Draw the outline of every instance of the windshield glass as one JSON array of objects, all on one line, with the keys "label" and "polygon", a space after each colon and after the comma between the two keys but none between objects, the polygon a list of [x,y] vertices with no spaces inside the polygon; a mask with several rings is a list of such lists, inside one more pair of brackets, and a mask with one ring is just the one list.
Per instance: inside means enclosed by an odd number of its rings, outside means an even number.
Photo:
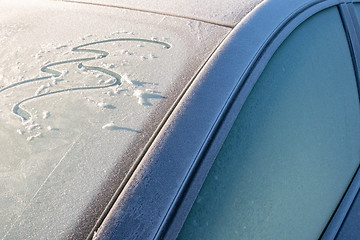
[{"label": "windshield glass", "polygon": [[0,131],[1,138],[0,174],[0,236],[6,239],[40,239],[85,238],[88,233],[166,113],[178,95],[230,29],[194,21],[113,8],[57,2],[45,3],[11,3],[2,1],[0,5]]}]

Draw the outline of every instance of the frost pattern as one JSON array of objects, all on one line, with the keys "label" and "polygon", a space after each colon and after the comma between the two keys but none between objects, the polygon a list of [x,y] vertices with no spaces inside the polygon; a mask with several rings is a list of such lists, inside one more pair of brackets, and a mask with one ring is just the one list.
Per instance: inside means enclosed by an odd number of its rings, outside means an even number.
[{"label": "frost pattern", "polygon": [[55,91],[51,91],[43,93],[47,87],[45,85],[41,85],[36,92],[34,96],[24,99],[17,103],[13,107],[13,113],[22,119],[22,121],[26,121],[30,119],[31,115],[28,111],[21,107],[21,103],[22,104],[28,101],[43,97],[49,95],[57,94],[71,91],[88,90],[107,88],[119,85],[121,85],[121,77],[118,73],[108,70],[115,66],[112,64],[104,66],[107,68],[92,66],[87,66],[82,63],[90,61],[97,59],[107,57],[110,53],[102,50],[93,49],[85,48],[87,47],[97,45],[104,43],[125,41],[144,42],[152,43],[161,45],[169,50],[170,45],[164,42],[157,41],[153,40],[142,39],[128,38],[121,38],[117,39],[111,39],[100,41],[93,42],[81,45],[74,48],[71,50],[74,52],[93,53],[97,55],[95,57],[81,58],[74,59],[52,63],[48,64],[41,68],[41,71],[49,74],[49,76],[36,78],[22,81],[10,85],[0,89],[0,93],[18,86],[21,85],[33,82],[40,82],[47,79],[53,78],[57,78],[62,77],[63,73],[53,69],[53,67],[66,64],[73,63],[79,63],[77,68],[86,71],[97,71],[112,77],[112,80],[105,85],[92,86],[86,87],[81,87],[71,88]]},{"label": "frost pattern", "polygon": [[[21,79],[17,82],[4,87],[0,89],[0,95],[10,90],[14,90],[18,87],[36,83],[39,83],[38,87],[33,96],[26,97],[15,103],[12,108],[12,113],[19,117],[29,133],[35,129],[42,129],[39,125],[34,122],[33,112],[27,109],[23,106],[26,102],[33,101],[39,101],[50,95],[59,95],[71,92],[79,91],[81,94],[85,91],[89,91],[102,89],[107,90],[106,95],[113,96],[127,90],[120,87],[126,85],[133,90],[133,94],[126,94],[129,96],[133,96],[137,98],[140,105],[149,106],[153,105],[149,101],[150,98],[163,98],[160,94],[154,93],[148,93],[147,90],[138,90],[133,88],[147,84],[153,84],[130,79],[131,76],[127,74],[120,74],[114,70],[117,66],[111,63],[101,62],[100,66],[91,65],[90,62],[95,60],[104,59],[111,53],[97,48],[99,45],[107,43],[119,44],[122,42],[135,42],[139,45],[143,46],[143,44],[148,43],[162,46],[165,50],[171,47],[168,43],[153,39],[154,40],[131,38],[112,38],[110,39],[82,44],[72,48],[70,52],[62,53],[65,55],[72,53],[82,53],[90,56],[89,57],[75,58],[63,61],[51,62],[47,60],[43,62],[43,67],[40,68],[41,72],[45,73],[48,75],[29,79]],[[100,80],[92,86],[82,86],[59,88],[63,82],[67,82],[66,77],[70,70],[58,70],[55,68],[68,64],[76,64],[77,69],[87,74],[94,73]],[[114,105],[104,102],[96,102],[97,106],[104,109],[116,109]],[[69,48],[68,44],[58,44],[53,48],[59,50],[65,50]],[[121,49],[120,53],[130,57],[136,53]],[[37,59],[43,57],[44,50],[41,50],[32,56]],[[42,135],[38,132],[28,137],[27,140],[31,141],[35,138]],[[44,111],[41,118],[46,119],[50,117],[49,111]],[[103,129],[119,129],[119,127],[109,126]],[[82,38],[83,40],[92,36],[90,34]],[[54,127],[48,127],[47,130],[54,130]],[[149,58],[155,58],[151,53]],[[18,133],[22,135],[24,133],[19,130]],[[126,61],[124,58],[123,65],[126,65]],[[103,80],[107,76],[109,80]],[[57,85],[56,89],[52,88]]]}]

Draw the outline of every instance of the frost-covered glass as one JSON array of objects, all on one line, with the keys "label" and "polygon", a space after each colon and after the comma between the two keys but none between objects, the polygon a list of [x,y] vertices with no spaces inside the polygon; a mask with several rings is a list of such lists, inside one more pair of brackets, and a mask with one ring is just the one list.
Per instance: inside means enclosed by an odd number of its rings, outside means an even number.
[{"label": "frost-covered glass", "polygon": [[162,1],[134,0],[78,0],[81,2],[93,3],[97,4],[112,5],[121,7],[125,7],[133,9],[143,9],[145,10],[169,14],[177,16],[182,16],[190,18],[199,19],[216,23],[230,25],[234,26],[252,9],[264,0],[227,0],[223,1],[211,0],[184,0],[180,1],[176,0],[167,0],[166,3]]},{"label": "frost-covered glass", "polygon": [[230,30],[225,28],[190,20],[114,8],[52,1],[0,1],[0,8],[0,238],[11,239],[85,239],[108,202],[168,110],[184,87],[192,78],[209,55]]},{"label": "frost-covered glass", "polygon": [[331,8],[315,15],[303,23],[286,39],[273,56],[255,85],[238,116],[212,167],[179,235],[179,239],[317,239],[323,230],[342,197],[359,164],[360,156],[360,121],[359,102],[355,77],[348,45],[339,14],[336,8]]}]

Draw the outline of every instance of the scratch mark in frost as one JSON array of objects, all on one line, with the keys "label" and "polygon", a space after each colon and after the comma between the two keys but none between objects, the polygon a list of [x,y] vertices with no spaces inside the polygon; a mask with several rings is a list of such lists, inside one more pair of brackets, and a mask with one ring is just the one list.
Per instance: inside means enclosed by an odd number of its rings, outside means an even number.
[{"label": "scratch mark in frost", "polygon": [[21,213],[17,218],[11,225],[11,226],[2,239],[3,240],[4,240],[9,233],[13,228],[15,224],[16,224],[27,209],[36,197],[40,191],[55,171],[65,158],[73,148],[83,134],[80,134],[77,138],[71,145],[64,155],[59,161],[57,164],[49,174],[40,186],[33,196],[29,201],[27,205]]}]

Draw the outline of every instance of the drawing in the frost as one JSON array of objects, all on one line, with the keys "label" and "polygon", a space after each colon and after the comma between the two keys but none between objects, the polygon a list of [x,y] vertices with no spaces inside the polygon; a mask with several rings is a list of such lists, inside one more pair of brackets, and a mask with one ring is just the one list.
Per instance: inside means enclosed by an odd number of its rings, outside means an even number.
[{"label": "drawing in the frost", "polygon": [[[94,56],[79,58],[75,58],[67,60],[54,62],[46,61],[40,71],[49,75],[24,80],[11,84],[0,89],[0,94],[2,94],[8,90],[32,83],[38,83],[40,84],[33,96],[26,97],[19,101],[13,104],[12,113],[19,117],[24,125],[34,125],[32,113],[23,106],[24,103],[31,101],[39,100],[47,96],[69,92],[103,89],[114,87],[118,87],[116,91],[122,91],[118,88],[125,83],[127,84],[140,86],[147,83],[130,80],[127,74],[118,73],[114,71],[115,65],[102,62],[101,66],[96,66],[90,63],[92,61],[106,58],[111,53],[99,49],[101,44],[123,42],[134,42],[138,45],[148,43],[162,46],[162,48],[167,49],[171,48],[170,44],[156,40],[141,39],[135,38],[114,38],[110,39],[102,40],[79,45],[71,49],[71,52],[89,54],[94,54]],[[69,71],[65,70],[60,71],[56,69],[58,66],[67,64],[77,64],[77,69],[86,72],[92,71],[97,73],[98,77],[106,76],[111,77],[107,80],[100,80],[96,85],[90,86],[82,86],[66,87],[61,89],[51,90],[51,86],[61,84],[64,80]],[[141,99],[141,96],[152,98],[162,98],[162,96],[151,92],[147,93],[148,89],[144,90],[135,90],[133,95],[138,99],[138,103],[144,105],[151,105],[147,99]],[[115,106],[100,101],[97,106],[114,110]],[[50,113],[46,111],[43,114],[43,120],[49,117]],[[55,49],[62,49],[68,47],[67,45],[58,45]],[[45,80],[49,80],[53,82],[44,83]],[[32,140],[33,138],[28,138],[28,140]]]}]

